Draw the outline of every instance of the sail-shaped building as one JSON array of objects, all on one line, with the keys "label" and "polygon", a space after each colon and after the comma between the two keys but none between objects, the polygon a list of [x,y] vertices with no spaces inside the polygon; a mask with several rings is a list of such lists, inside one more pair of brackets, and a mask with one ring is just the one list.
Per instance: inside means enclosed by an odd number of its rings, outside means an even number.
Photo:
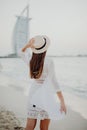
[{"label": "sail-shaped building", "polygon": [[30,22],[31,18],[29,18],[29,5],[27,5],[21,13],[19,17],[18,15],[17,18],[13,32],[13,46],[14,52],[17,56],[17,54],[20,48],[24,46],[24,44],[26,44],[28,42],[29,38],[29,20]]}]

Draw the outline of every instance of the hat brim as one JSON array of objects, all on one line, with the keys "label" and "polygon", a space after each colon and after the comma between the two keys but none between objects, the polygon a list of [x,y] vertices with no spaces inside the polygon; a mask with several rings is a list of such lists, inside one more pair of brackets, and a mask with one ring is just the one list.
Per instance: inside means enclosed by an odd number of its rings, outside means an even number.
[{"label": "hat brim", "polygon": [[33,53],[40,54],[38,53],[42,53],[46,51],[47,51],[48,48],[50,44],[50,42],[49,38],[45,35],[40,36],[43,38],[46,38],[46,43],[45,47],[41,48],[43,49],[38,50],[34,48],[31,48]]}]

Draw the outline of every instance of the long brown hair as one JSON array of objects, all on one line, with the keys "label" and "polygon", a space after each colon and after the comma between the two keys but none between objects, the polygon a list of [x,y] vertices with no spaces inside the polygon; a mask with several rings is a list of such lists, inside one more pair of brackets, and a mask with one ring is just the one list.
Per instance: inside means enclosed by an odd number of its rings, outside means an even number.
[{"label": "long brown hair", "polygon": [[40,78],[41,75],[43,70],[44,62],[45,56],[46,54],[46,50],[45,52],[38,54],[32,53],[32,57],[30,61],[30,77],[33,78],[37,79]]}]

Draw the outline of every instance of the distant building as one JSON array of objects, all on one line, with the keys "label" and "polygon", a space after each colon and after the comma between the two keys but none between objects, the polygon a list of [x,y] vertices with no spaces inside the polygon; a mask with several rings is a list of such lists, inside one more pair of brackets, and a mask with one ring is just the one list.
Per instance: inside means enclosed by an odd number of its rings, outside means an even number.
[{"label": "distant building", "polygon": [[28,42],[29,38],[29,23],[31,19],[29,17],[29,5],[27,5],[21,13],[20,16],[17,16],[17,20],[13,31],[13,40],[12,38],[13,42],[13,46],[14,52],[16,55],[21,47],[22,47]]}]

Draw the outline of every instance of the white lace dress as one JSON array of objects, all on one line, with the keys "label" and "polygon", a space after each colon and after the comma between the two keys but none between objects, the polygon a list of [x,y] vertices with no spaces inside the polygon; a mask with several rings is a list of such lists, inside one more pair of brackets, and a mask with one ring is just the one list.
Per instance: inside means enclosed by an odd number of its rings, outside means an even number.
[{"label": "white lace dress", "polygon": [[[64,117],[64,113],[61,113],[60,110],[60,105],[58,101],[58,98],[56,92],[61,91],[61,90],[58,83],[55,75],[54,64],[52,60],[52,59],[45,57],[44,65],[42,74],[40,78],[38,79],[33,79],[32,82],[29,92],[28,99],[28,103],[27,108],[28,112],[27,115],[28,113],[28,118],[39,119],[41,120],[46,119],[51,119],[55,120],[59,119],[58,120],[63,118]],[[20,48],[20,50],[18,54],[26,63],[28,66],[29,68],[29,62],[31,58],[30,53],[29,47],[25,52],[22,52]]]}]

